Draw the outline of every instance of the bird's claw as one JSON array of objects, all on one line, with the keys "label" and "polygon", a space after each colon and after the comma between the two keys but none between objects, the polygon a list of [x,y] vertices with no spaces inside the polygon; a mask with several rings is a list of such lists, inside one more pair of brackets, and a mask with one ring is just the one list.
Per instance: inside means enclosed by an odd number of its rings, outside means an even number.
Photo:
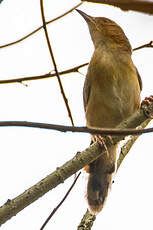
[{"label": "bird's claw", "polygon": [[147,118],[151,118],[152,120],[153,116],[153,96],[149,96],[151,97],[147,97],[142,101],[141,106],[142,110],[143,109],[144,114]]},{"label": "bird's claw", "polygon": [[[107,155],[108,156],[109,156],[109,152],[106,144],[103,136],[99,135],[92,135],[92,141],[95,142],[99,143],[100,146],[103,146],[106,151]],[[112,144],[113,142],[111,136],[107,136],[109,139]]]}]

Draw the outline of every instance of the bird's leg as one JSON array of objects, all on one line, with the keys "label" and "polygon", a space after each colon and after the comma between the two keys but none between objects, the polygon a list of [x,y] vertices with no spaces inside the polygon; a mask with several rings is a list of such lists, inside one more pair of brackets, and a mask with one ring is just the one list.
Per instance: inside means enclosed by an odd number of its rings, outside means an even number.
[{"label": "bird's leg", "polygon": [[[104,136],[100,135],[92,135],[92,141],[94,142],[98,142],[100,146],[104,146],[105,151],[106,149],[107,156],[109,156],[109,152],[106,144],[104,138]],[[112,137],[111,136],[107,136],[112,144],[113,144]]]}]

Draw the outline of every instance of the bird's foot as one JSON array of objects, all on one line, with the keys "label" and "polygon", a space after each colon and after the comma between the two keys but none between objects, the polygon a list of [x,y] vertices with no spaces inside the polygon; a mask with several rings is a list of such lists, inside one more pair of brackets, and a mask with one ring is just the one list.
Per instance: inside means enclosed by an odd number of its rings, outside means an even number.
[{"label": "bird's foot", "polygon": [[[104,146],[105,151],[106,149],[107,156],[109,156],[109,152],[107,146],[105,142],[105,140],[103,136],[99,135],[95,134],[97,135],[92,135],[92,141],[94,142],[98,142],[100,146]],[[113,145],[112,137],[111,136],[107,136],[107,139],[108,137],[110,141]]]},{"label": "bird's foot", "polygon": [[147,97],[142,101],[141,106],[142,110],[143,108],[144,115],[148,118],[152,119],[153,117],[153,96],[149,96],[151,97]]}]

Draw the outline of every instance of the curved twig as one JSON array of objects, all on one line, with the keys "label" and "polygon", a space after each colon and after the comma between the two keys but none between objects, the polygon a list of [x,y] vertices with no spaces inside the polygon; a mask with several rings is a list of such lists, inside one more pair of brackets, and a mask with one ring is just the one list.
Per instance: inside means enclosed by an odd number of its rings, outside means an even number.
[{"label": "curved twig", "polygon": [[66,97],[63,86],[62,85],[58,71],[54,56],[51,46],[51,44],[49,38],[47,29],[45,20],[44,9],[43,4],[43,0],[40,0],[41,15],[42,15],[43,26],[47,42],[48,47],[50,54],[51,59],[53,63],[55,71],[57,77],[61,92],[62,95],[67,109],[69,118],[70,118],[72,124],[74,127],[74,124],[70,108],[68,104],[68,99]]},{"label": "curved twig", "polygon": [[81,172],[79,172],[79,173],[72,184],[67,192],[61,201],[53,210],[44,223],[40,229],[41,230],[45,229],[44,228],[55,213],[63,203],[66,199],[74,186],[76,183],[78,179],[81,174]]},{"label": "curved twig", "polygon": [[[92,129],[85,127],[75,127],[69,126],[59,125],[44,123],[31,122],[21,121],[0,121],[0,127],[9,127],[13,126],[20,127],[28,127],[45,129],[54,130],[64,132],[77,132],[82,133],[99,134],[105,136],[109,135],[114,136],[120,136],[135,135],[135,136],[147,133],[153,132],[153,128],[141,129],[134,129],[132,128],[137,126],[137,123],[141,123],[145,121],[146,119],[146,117],[143,109],[140,109],[128,119],[125,122],[125,127],[130,120],[132,119],[136,122],[130,127],[127,128],[129,129],[123,128],[123,122],[122,125],[122,130],[119,125],[119,127],[112,129],[104,129],[100,128],[96,129]],[[148,119],[148,123],[150,120],[151,119]]]},{"label": "curved twig", "polygon": [[[53,74],[49,73],[47,74],[46,74],[38,76],[25,77],[21,78],[17,78],[4,80],[0,80],[0,84],[16,83],[22,83],[24,81],[39,80],[48,78],[53,77],[57,76],[56,75],[55,73]],[[89,64],[90,63],[85,63],[83,64],[82,64],[73,68],[63,71],[59,72],[60,75],[62,75],[74,72],[79,72],[78,70],[83,67]],[[149,48],[153,48],[153,41],[150,41],[150,42],[141,46],[134,48],[133,51],[134,51],[144,48],[148,47]]]},{"label": "curved twig", "polygon": [[[39,80],[43,79],[52,78],[50,77],[55,77],[56,75],[56,73],[47,73],[47,74],[35,76],[26,77],[20,78],[8,79],[4,80],[0,80],[0,84],[16,83],[21,83],[25,81]],[[63,71],[59,72],[59,75],[63,75],[72,73],[77,72],[79,72],[79,69],[84,67],[88,65],[90,63],[85,63],[81,65],[79,65],[77,66]]]},{"label": "curved twig", "polygon": [[153,48],[153,41],[150,41],[150,42],[138,47],[133,49],[133,51],[134,51],[144,48]]},{"label": "curved twig", "polygon": [[[22,41],[31,36],[43,28],[43,26],[41,26],[39,27],[30,33],[21,38],[20,39],[7,44],[1,45],[0,48],[3,48],[11,46],[16,44]],[[51,20],[46,22],[46,24],[49,24],[65,16],[70,13],[75,9],[84,3],[82,2],[78,4],[72,8],[61,15]]]}]

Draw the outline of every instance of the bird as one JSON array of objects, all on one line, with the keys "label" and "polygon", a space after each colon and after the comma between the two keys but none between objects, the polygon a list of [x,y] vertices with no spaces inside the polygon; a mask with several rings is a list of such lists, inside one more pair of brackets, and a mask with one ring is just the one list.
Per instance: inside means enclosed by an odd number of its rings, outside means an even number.
[{"label": "bird", "polygon": [[[132,53],[132,49],[129,40],[120,26],[109,18],[101,17],[93,17],[77,9],[77,11],[85,20],[88,26],[90,35],[94,46],[94,51],[88,66],[88,68],[84,84],[83,93],[83,98],[86,121],[86,126],[89,128],[114,128],[120,124],[121,122],[129,117],[139,109],[140,105],[140,95],[142,88],[142,81],[137,69],[134,64],[131,57]],[[86,196],[88,203],[88,209],[91,214],[96,215],[102,210],[112,184],[113,176],[115,173],[117,165],[117,152],[118,142],[116,145],[112,145],[108,150],[95,160],[85,167],[86,172],[88,173],[87,192]],[[91,135],[92,143],[97,142],[102,143],[103,138],[99,135]]]}]

